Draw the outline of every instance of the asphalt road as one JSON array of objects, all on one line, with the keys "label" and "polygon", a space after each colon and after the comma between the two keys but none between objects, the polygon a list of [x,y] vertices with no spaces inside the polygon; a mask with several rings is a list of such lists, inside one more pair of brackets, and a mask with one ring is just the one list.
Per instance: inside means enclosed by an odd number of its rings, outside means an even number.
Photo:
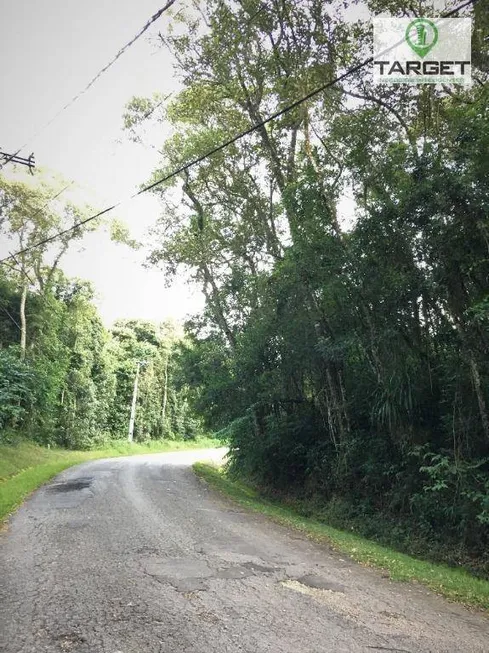
[{"label": "asphalt road", "polygon": [[10,653],[71,652],[75,653],[216,652],[278,653],[403,651],[410,652],[489,652],[489,619],[446,601],[416,586],[391,582],[379,572],[363,568],[324,547],[256,515],[249,514],[216,495],[194,476],[190,465],[210,452],[188,452],[96,461],[67,470],[38,492],[20,509],[0,539],[0,634],[0,650]]}]

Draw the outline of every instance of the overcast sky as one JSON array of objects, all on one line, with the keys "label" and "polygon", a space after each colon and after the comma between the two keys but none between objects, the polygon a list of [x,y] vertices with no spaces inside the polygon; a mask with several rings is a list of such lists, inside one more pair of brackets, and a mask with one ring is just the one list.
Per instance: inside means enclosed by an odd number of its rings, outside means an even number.
[{"label": "overcast sky", "polygon": [[[0,0],[0,22],[2,29],[0,48],[2,99],[0,110],[0,145],[3,151],[14,152],[80,90],[146,22],[164,4],[163,0],[86,0],[82,3],[72,0]],[[155,35],[166,29],[167,21],[163,16],[140,40],[133,45],[93,87],[26,148],[24,156],[34,151],[37,165],[75,181],[78,187],[77,195],[99,210],[131,194],[141,182],[147,181],[158,160],[156,152],[128,142],[122,131],[122,115],[126,102],[134,95],[147,96],[156,91],[167,93],[178,91],[167,52],[156,47]],[[63,260],[62,267],[67,274],[91,280],[98,291],[98,303],[104,321],[109,324],[118,317],[137,317],[158,320],[171,316],[180,319],[202,306],[201,294],[189,290],[183,281],[166,290],[162,271],[143,269],[144,252],[133,253],[128,248],[111,243],[108,237],[99,232],[84,239],[84,252],[77,245]],[[117,216],[123,219],[136,237],[141,237],[159,215],[159,203],[149,193],[116,210]],[[155,145],[160,146],[166,134],[161,128],[155,136]]]}]

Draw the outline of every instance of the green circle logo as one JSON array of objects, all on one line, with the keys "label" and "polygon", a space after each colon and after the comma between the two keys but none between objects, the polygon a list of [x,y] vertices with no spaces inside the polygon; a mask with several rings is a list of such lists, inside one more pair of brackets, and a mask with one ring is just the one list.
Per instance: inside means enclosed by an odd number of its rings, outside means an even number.
[{"label": "green circle logo", "polygon": [[430,20],[423,18],[418,18],[412,21],[411,21],[406,30],[405,35],[406,41],[411,48],[419,57],[424,58],[433,47],[434,47],[438,40],[438,30],[435,24]]}]

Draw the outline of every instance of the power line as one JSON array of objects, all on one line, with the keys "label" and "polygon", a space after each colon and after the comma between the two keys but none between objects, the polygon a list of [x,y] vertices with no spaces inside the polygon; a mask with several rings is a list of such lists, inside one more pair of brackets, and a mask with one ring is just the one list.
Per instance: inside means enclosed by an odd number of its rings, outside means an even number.
[{"label": "power line", "polygon": [[[324,91],[354,74],[372,62],[375,57],[369,57],[352,67],[340,75],[310,92],[304,96],[243,131],[200,156],[183,165],[152,183],[145,186],[135,193],[128,197],[79,222],[74,225],[19,251],[14,255],[19,255],[53,241],[65,234],[71,232],[113,210],[122,204],[162,184],[229,146],[287,113]],[[466,2],[444,14],[440,18],[447,18],[470,5],[475,5],[479,0],[467,0]],[[405,40],[400,41],[381,52],[377,56],[383,55],[391,51]],[[0,260],[0,265],[14,256],[11,255]]]},{"label": "power line", "polygon": [[23,331],[22,330],[20,326],[7,309],[2,306],[2,309],[10,319],[13,323],[19,330],[19,331]]},{"label": "power line", "polygon": [[70,183],[65,186],[59,191],[54,195],[48,199],[42,207],[38,208],[32,216],[30,216],[30,220],[37,216],[40,212],[47,208],[50,203],[56,199],[69,188],[74,185],[75,181],[71,181]]},{"label": "power line", "polygon": [[[0,264],[1,264],[10,259],[25,253],[31,250],[53,241],[62,236],[81,227],[89,222],[94,220],[113,210],[122,204],[122,200],[113,205],[102,210],[96,214],[76,223],[70,227],[58,232],[52,236],[37,242],[0,260]],[[132,199],[135,195],[128,199]]]},{"label": "power line", "polygon": [[20,271],[28,280],[31,285],[34,285],[34,283],[30,276],[25,269],[24,265],[20,264],[16,257],[16,254],[11,254],[13,253],[9,252],[10,256],[14,261],[21,269]]},{"label": "power line", "polygon": [[[62,188],[56,193],[52,196],[40,207],[30,216],[31,221],[35,217],[42,211],[43,211],[48,207],[51,202],[60,197],[62,193],[63,193],[72,186],[76,182],[72,181]],[[6,265],[5,261],[9,259],[13,259],[19,266],[19,264],[16,258],[17,255],[24,253],[24,251],[20,251],[15,254],[9,252],[10,256],[0,262]],[[25,270],[23,272],[28,278],[32,285],[33,282],[28,276]],[[13,269],[17,271],[13,266],[9,266]]]},{"label": "power line", "polygon": [[71,106],[94,85],[97,80],[147,31],[151,25],[159,19],[163,13],[169,9],[174,4],[176,0],[168,0],[165,6],[158,10],[145,24],[133,38],[120,49],[117,53],[89,82],[83,89],[74,96],[49,120],[35,132],[29,138],[14,154],[9,156],[0,166],[0,170],[9,162],[13,160],[17,157],[21,150],[25,148],[28,144],[42,133],[66,110]]},{"label": "power line", "polygon": [[[304,102],[349,76],[353,74],[372,61],[372,56],[370,58],[350,69],[338,77],[277,112],[260,122],[241,132],[235,136],[197,158],[190,161],[167,175],[148,185],[142,188],[127,199],[130,200],[167,181],[222,150],[265,125],[295,108]],[[98,213],[83,220],[70,227],[19,251],[16,255],[22,254],[30,250],[48,243],[92,221],[113,210],[122,204],[124,199],[115,204],[106,208]],[[12,255],[0,260],[0,264],[12,258]]]}]

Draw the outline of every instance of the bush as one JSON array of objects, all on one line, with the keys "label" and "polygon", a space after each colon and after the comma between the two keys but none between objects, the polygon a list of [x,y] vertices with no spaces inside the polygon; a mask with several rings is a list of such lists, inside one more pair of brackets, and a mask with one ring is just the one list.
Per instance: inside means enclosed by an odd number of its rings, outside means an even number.
[{"label": "bush", "polygon": [[3,430],[8,428],[15,429],[20,427],[31,403],[34,384],[35,374],[28,363],[20,360],[18,347],[10,347],[6,349],[0,349],[0,429]]}]

